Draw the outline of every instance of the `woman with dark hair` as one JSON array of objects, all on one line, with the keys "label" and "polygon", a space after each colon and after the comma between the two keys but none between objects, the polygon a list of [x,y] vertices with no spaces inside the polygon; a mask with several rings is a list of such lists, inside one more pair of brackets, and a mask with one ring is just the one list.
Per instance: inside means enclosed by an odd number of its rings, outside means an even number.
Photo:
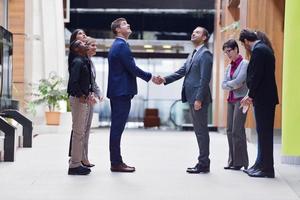
[{"label": "woman with dark hair", "polygon": [[91,82],[91,75],[90,64],[87,57],[87,53],[89,49],[85,43],[79,40],[75,40],[75,41],[71,43],[70,50],[76,55],[72,61],[69,73],[68,89],[67,90],[69,96],[69,100],[71,108],[72,118],[72,134],[71,157],[69,161],[68,175],[88,175],[91,171],[90,169],[83,165],[82,161],[83,159],[84,146],[83,142],[85,137],[86,131],[86,125],[87,119],[89,112],[89,101],[88,97],[92,83]]},{"label": "woman with dark hair", "polygon": [[[78,40],[85,42],[87,37],[85,33],[82,29],[75,29],[72,33],[70,37],[70,41],[69,43],[70,45],[69,45],[71,48],[71,44],[75,41]],[[70,72],[70,67],[73,60],[75,56],[75,55],[70,49],[68,57],[68,68]]]},{"label": "woman with dark hair", "polygon": [[[71,72],[71,66],[74,59],[77,56],[71,48],[74,44],[75,41],[78,40],[83,41],[81,42],[86,42],[87,37],[85,33],[82,29],[75,29],[72,33],[70,37],[69,47],[68,64],[68,70],[70,74]],[[71,135],[69,149],[69,156],[71,156],[71,152],[72,138],[72,132],[71,130]]]},{"label": "woman with dark hair", "polygon": [[256,32],[255,30],[255,32],[257,36],[258,40],[260,40],[266,44],[273,52],[274,54],[274,51],[271,43],[269,39],[266,34],[262,32],[257,30]]},{"label": "woman with dark hair", "polygon": [[248,158],[246,137],[245,130],[245,123],[246,119],[247,111],[243,112],[240,108],[240,101],[247,95],[248,89],[245,82],[247,73],[248,61],[244,59],[239,53],[239,48],[237,43],[233,38],[225,42],[222,49],[227,56],[231,62],[227,67],[224,75],[224,79],[222,83],[222,88],[229,91],[227,102],[227,135],[229,148],[229,152],[228,165],[223,169],[240,170],[243,166],[246,170],[248,167]]}]

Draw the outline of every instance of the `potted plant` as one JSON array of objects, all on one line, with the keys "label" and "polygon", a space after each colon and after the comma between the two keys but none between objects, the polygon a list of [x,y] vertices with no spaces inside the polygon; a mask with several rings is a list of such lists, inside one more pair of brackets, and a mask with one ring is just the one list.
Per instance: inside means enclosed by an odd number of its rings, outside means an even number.
[{"label": "potted plant", "polygon": [[33,91],[32,95],[33,99],[29,102],[29,110],[35,113],[35,106],[38,105],[42,104],[46,104],[48,108],[48,112],[45,112],[46,122],[47,125],[59,125],[60,123],[60,112],[56,111],[59,109],[59,102],[68,98],[64,80],[54,72],[51,72],[48,78],[39,80],[39,82],[37,85],[33,85]]}]

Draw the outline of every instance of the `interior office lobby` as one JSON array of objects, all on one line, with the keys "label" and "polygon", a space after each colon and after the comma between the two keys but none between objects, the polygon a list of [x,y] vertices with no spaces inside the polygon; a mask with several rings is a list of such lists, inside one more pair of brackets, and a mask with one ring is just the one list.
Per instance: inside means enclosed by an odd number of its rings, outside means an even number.
[{"label": "interior office lobby", "polygon": [[[297,104],[300,100],[298,85],[299,62],[297,54],[300,42],[298,17],[300,5],[299,1],[273,0],[254,1],[250,0],[208,0],[204,1],[182,0],[175,0],[171,2],[154,0],[101,1],[93,0],[0,0],[0,176],[0,198],[7,199],[168,199],[256,199],[293,200],[300,199],[300,185],[299,110]],[[204,27],[209,31],[208,49],[213,53],[213,65],[210,86],[213,100],[208,109],[208,121],[210,140],[210,174],[188,174],[185,169],[194,165],[197,158],[198,148],[188,104],[181,102],[182,79],[166,86],[137,79],[138,93],[132,100],[128,120],[122,138],[122,154],[127,163],[136,166],[135,173],[114,173],[110,171],[109,144],[111,119],[110,100],[106,98],[94,106],[89,142],[89,158],[96,165],[88,176],[68,176],[68,151],[72,126],[72,118],[68,101],[64,100],[59,102],[59,125],[52,125],[44,114],[49,110],[46,104],[32,105],[35,90],[34,85],[54,74],[61,79],[62,86],[58,91],[64,91],[69,77],[68,62],[71,34],[77,28],[83,29],[88,36],[96,39],[97,45],[96,55],[91,58],[96,70],[96,81],[105,97],[107,92],[109,68],[108,61],[108,53],[114,41],[110,26],[112,21],[119,17],[125,17],[133,32],[129,38],[128,43],[137,66],[154,75],[166,76],[180,68],[194,49],[191,39],[192,31],[198,26]],[[245,27],[265,32],[272,43],[276,60],[275,74],[279,98],[279,103],[276,107],[274,127],[274,158],[275,178],[251,178],[241,170],[223,170],[228,161],[228,142],[226,133],[227,93],[222,88],[224,73],[229,61],[222,50],[224,42],[232,38],[238,41],[240,31]],[[257,135],[253,106],[248,112],[245,126],[250,167],[254,163],[257,155]],[[240,54],[249,60],[251,56],[239,42]]]}]

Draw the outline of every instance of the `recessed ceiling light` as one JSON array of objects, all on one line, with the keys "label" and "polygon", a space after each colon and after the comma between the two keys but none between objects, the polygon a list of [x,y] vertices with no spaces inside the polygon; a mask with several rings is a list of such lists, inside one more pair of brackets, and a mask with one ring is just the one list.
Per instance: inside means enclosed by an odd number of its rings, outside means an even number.
[{"label": "recessed ceiling light", "polygon": [[144,48],[149,49],[153,47],[152,45],[144,45]]},{"label": "recessed ceiling light", "polygon": [[162,47],[165,49],[171,49],[173,47],[170,45],[163,45]]}]

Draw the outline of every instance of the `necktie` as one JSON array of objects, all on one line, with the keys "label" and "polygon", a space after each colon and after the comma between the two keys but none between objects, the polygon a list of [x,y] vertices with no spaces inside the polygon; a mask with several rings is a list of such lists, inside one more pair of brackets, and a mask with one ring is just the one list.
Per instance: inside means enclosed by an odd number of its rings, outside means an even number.
[{"label": "necktie", "polygon": [[194,50],[191,57],[190,62],[191,63],[193,59],[194,54],[198,51],[195,49]]}]

